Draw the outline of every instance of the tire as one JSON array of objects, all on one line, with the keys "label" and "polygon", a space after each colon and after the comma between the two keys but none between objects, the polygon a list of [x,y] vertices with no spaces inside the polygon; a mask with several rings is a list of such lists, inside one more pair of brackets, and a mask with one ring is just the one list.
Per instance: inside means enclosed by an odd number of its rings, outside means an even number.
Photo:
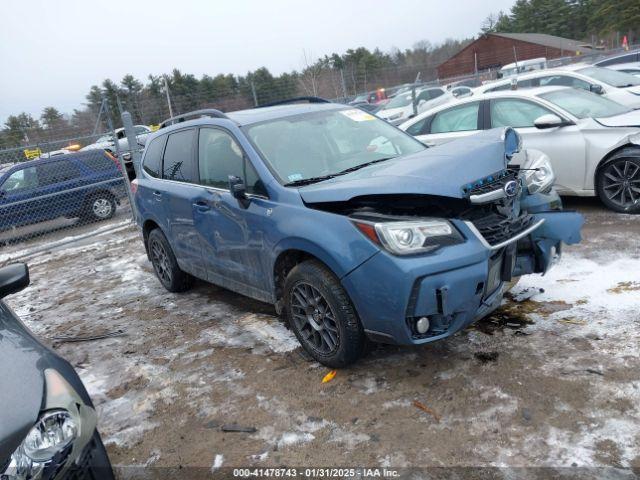
[{"label": "tire", "polygon": [[90,196],[86,203],[85,208],[84,216],[87,220],[94,221],[102,221],[110,219],[115,215],[116,209],[116,203],[113,195],[107,192],[100,192]]},{"label": "tire", "polygon": [[188,290],[193,284],[194,278],[190,275],[179,268],[177,261],[168,241],[163,233],[160,229],[156,228],[149,233],[147,244],[149,255],[155,272],[162,285],[170,292],[176,293]]},{"label": "tire", "polygon": [[640,148],[632,147],[626,147],[617,152],[602,165],[598,170],[596,181],[596,188],[598,196],[607,208],[620,213],[635,214],[640,213]]},{"label": "tire", "polygon": [[309,260],[296,265],[287,276],[284,287],[284,304],[287,321],[304,349],[316,360],[322,364],[331,368],[342,368],[354,363],[363,354],[366,337],[356,312],[347,294],[336,277],[323,265],[317,261]]}]

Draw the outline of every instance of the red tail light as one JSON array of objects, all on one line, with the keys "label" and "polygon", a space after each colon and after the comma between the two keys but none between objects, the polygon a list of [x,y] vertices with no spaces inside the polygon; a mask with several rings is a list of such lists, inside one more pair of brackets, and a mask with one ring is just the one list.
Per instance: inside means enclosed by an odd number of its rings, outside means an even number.
[{"label": "red tail light", "polygon": [[132,180],[130,185],[132,194],[135,195],[137,191],[138,187],[138,181],[139,180],[135,179],[133,180]]},{"label": "red tail light", "polygon": [[104,152],[108,158],[110,158],[116,165],[119,171],[122,172],[122,167],[120,164],[120,163],[117,158],[108,151],[105,150]]}]

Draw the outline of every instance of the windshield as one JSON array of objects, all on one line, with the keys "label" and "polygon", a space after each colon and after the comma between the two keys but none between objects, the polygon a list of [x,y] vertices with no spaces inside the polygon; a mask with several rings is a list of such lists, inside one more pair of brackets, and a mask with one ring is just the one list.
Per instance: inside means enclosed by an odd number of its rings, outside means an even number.
[{"label": "windshield", "polygon": [[[383,110],[404,107],[410,105],[412,102],[412,97],[411,93],[407,94],[403,93],[395,96],[383,107]],[[417,91],[416,94],[417,97]]]},{"label": "windshield", "polygon": [[620,88],[640,85],[640,79],[631,74],[600,67],[589,67],[578,70],[579,72],[609,85]]},{"label": "windshield", "polygon": [[627,113],[630,109],[610,100],[585,90],[568,88],[542,94],[539,96],[567,111],[578,118],[590,118],[607,117]]},{"label": "windshield", "polygon": [[335,175],[349,169],[354,169],[362,165],[417,152],[425,149],[425,146],[410,136],[372,115],[359,109],[341,109],[315,112],[277,119],[243,127],[246,133],[263,158],[271,167],[283,184],[302,183],[306,180]]}]

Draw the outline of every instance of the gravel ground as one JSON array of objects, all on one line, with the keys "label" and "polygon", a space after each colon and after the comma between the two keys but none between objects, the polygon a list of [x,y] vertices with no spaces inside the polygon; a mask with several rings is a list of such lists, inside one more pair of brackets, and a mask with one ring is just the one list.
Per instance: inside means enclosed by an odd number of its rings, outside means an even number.
[{"label": "gravel ground", "polygon": [[[501,467],[491,473],[505,478],[540,478],[571,472],[582,478],[632,478],[640,469],[640,218],[605,211],[596,201],[581,199],[566,202],[586,215],[583,244],[565,250],[561,264],[546,275],[525,277],[498,313],[447,340],[418,348],[378,346],[355,366],[339,371],[332,381],[321,383],[328,370],[300,354],[296,339],[275,316],[272,307],[201,282],[187,294],[168,294],[154,277],[137,232],[131,226],[31,258],[32,286],[7,300],[30,328],[76,367],[98,408],[100,429],[120,479],[142,474],[136,467],[197,468],[184,478],[230,472],[229,467],[319,466],[386,467],[461,467]],[[91,342],[65,343],[55,337],[98,334],[120,330],[126,335]],[[228,432],[230,426],[249,431]]]}]

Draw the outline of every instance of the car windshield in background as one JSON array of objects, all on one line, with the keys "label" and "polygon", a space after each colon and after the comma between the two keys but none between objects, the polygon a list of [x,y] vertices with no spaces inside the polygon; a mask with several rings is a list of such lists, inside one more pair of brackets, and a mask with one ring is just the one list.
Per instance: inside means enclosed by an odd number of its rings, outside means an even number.
[{"label": "car windshield in background", "polygon": [[540,97],[554,104],[567,111],[578,118],[597,118],[614,116],[629,112],[631,110],[626,107],[608,99],[584,90],[568,88],[541,94]]},{"label": "car windshield in background", "polygon": [[[399,94],[390,100],[383,108],[385,110],[404,107],[412,103],[412,94]],[[417,92],[416,95],[417,97]]]},{"label": "car windshield in background", "polygon": [[421,151],[426,147],[410,136],[372,115],[359,109],[340,109],[328,111],[316,112],[278,119],[244,127],[248,136],[283,184],[299,184],[310,183],[354,170],[369,164]]},{"label": "car windshield in background", "polygon": [[578,70],[578,72],[593,78],[609,85],[620,88],[635,86],[640,85],[640,79],[630,74],[606,68],[598,67],[588,67]]}]

